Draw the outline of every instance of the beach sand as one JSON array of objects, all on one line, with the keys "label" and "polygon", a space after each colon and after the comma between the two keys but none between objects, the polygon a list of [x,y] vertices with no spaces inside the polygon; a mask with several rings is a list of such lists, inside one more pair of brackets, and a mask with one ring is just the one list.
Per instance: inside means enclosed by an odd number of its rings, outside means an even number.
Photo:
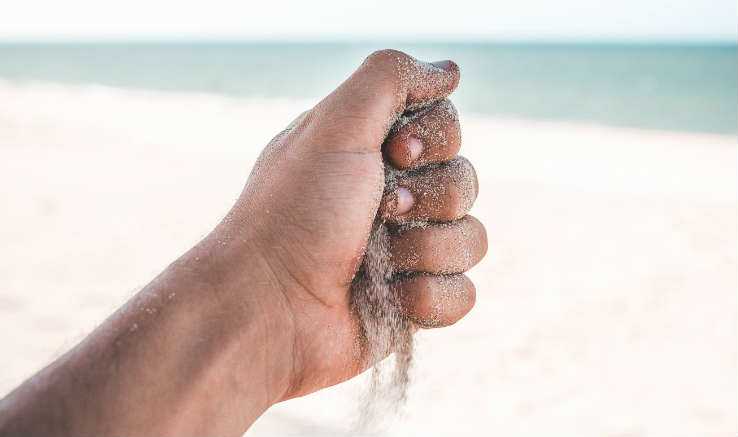
[{"label": "beach sand", "polygon": [[[489,256],[469,273],[477,287],[477,306],[456,326],[419,333],[407,409],[387,435],[612,436],[735,436],[737,431],[737,343],[738,154],[735,136],[645,131],[589,125],[486,118],[463,113],[463,154],[476,165],[481,192],[472,212],[487,226],[490,244]],[[75,343],[169,263],[204,236],[227,211],[240,192],[258,152],[269,140],[312,101],[240,100],[217,96],[122,90],[102,87],[0,82],[0,343],[3,347],[0,396]],[[344,435],[352,421],[365,377],[274,407],[255,423],[248,436]]]}]

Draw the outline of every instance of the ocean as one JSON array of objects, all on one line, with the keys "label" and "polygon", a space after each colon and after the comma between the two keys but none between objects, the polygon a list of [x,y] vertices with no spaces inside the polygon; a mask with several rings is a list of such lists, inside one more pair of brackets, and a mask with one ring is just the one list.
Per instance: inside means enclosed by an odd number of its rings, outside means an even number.
[{"label": "ocean", "polygon": [[574,121],[660,130],[738,134],[738,48],[735,44],[691,45],[663,44],[527,44],[455,43],[451,44],[363,43],[183,43],[136,43],[44,44],[0,44],[0,78],[14,82],[42,81],[175,91],[215,93],[240,97],[317,98],[330,92],[373,50],[384,47],[398,48],[424,60],[453,59],[462,67],[462,81],[452,99],[462,112],[529,119]]}]

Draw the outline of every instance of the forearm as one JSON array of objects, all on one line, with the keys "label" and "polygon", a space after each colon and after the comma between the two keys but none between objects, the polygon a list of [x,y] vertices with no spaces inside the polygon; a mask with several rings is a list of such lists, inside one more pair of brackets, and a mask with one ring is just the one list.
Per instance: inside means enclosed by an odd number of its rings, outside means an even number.
[{"label": "forearm", "polygon": [[264,298],[270,289],[269,279],[260,268],[244,263],[239,272],[253,268],[253,274],[245,275],[250,280],[234,283],[220,273],[233,268],[222,263],[238,262],[210,249],[208,240],[176,262],[98,328],[80,344],[13,392],[0,405],[0,435],[116,435],[239,435],[270,405],[277,400],[286,386],[289,375],[283,370],[291,358],[288,334],[274,306],[278,299]]}]

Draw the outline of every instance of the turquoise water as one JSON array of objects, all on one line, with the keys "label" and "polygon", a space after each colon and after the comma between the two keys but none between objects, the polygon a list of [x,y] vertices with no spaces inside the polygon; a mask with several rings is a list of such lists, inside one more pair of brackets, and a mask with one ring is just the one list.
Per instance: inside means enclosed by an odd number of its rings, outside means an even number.
[{"label": "turquoise water", "polygon": [[[380,45],[399,48],[425,60],[453,59],[461,65],[463,73],[462,84],[453,99],[462,111],[487,114],[542,119],[584,121],[642,128],[734,134],[738,132],[738,50],[736,45],[626,45],[604,44],[542,45],[526,44],[430,44],[416,45],[384,43]],[[374,44],[161,43],[109,44],[0,44],[0,78],[15,80],[38,80],[71,83],[96,83],[116,86],[181,91],[211,92],[237,96],[315,98],[326,94],[353,70],[369,52],[381,46]]]}]

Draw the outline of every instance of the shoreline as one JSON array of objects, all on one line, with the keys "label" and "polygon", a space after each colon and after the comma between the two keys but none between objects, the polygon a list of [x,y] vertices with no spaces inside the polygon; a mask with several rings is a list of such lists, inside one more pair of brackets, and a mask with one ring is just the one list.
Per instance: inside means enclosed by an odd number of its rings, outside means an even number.
[{"label": "shoreline", "polygon": [[[300,105],[308,109],[319,101],[321,97],[307,98],[298,98],[282,96],[270,97],[241,96],[214,92],[186,90],[172,90],[127,86],[116,86],[99,83],[63,82],[32,79],[11,79],[0,76],[0,92],[4,91],[24,89],[28,91],[49,92],[69,91],[81,93],[105,93],[150,99],[159,98],[167,99],[180,98],[186,98],[216,101],[239,104],[260,103],[267,102]],[[731,138],[738,138],[738,129],[734,132],[713,132],[697,130],[675,130],[641,127],[629,125],[586,120],[543,118],[498,114],[487,114],[480,112],[468,111],[460,107],[461,116],[465,118],[485,119],[514,124],[541,124],[547,126],[571,127],[597,129],[611,129],[644,133],[680,135],[700,137]]]}]

